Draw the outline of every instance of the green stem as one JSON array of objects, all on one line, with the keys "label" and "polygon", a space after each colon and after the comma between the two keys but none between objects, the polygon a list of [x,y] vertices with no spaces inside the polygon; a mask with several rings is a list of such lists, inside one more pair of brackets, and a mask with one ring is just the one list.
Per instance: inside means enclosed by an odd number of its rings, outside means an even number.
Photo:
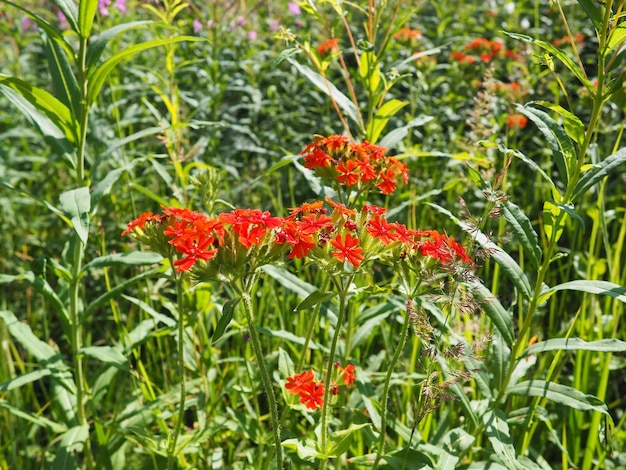
[{"label": "green stem", "polygon": [[168,469],[173,469],[177,458],[177,442],[182,428],[182,424],[184,420],[185,403],[186,395],[186,384],[184,358],[184,331],[185,323],[183,293],[182,282],[183,284],[183,275],[178,275],[176,279],[176,286],[178,306],[178,362],[177,366],[180,379],[180,386],[179,409],[178,415],[173,433],[170,436],[170,440],[168,446]]},{"label": "green stem", "polygon": [[[89,426],[86,411],[87,388],[83,364],[83,356],[79,352],[83,345],[83,332],[80,315],[80,302],[81,274],[84,255],[84,245],[78,236],[74,233],[73,238],[73,251],[72,280],[70,286],[70,302],[69,317],[73,368],[75,376],[76,388],[77,416],[78,425],[83,426]],[[89,437],[85,443],[84,455],[85,457],[85,463],[88,469],[93,468],[90,442]]]},{"label": "green stem", "polygon": [[276,460],[276,469],[283,469],[283,459],[280,432],[280,424],[278,416],[278,408],[271,378],[269,374],[266,366],[261,344],[254,321],[254,316],[250,290],[253,284],[251,281],[241,294],[244,306],[252,346],[255,354],[264,388],[267,396],[271,419],[272,429],[274,439]]},{"label": "green stem", "polygon": [[374,464],[372,470],[376,469],[384,453],[388,406],[389,390],[392,374],[403,350],[409,333],[410,318],[407,311],[400,335],[400,340],[396,348],[393,356],[389,365],[385,379],[382,396],[381,411],[381,421],[379,433],[379,446]]},{"label": "green stem", "polygon": [[[330,398],[330,388],[332,373],[334,365],[337,344],[346,313],[348,288],[352,282],[354,275],[352,273],[344,284],[339,281],[334,281],[338,285],[339,305],[339,310],[334,332],[330,347],[324,384],[324,389],[323,404],[321,414],[321,453],[327,456],[328,448],[328,420],[330,408],[329,402]],[[327,463],[327,457],[321,461],[320,470],[325,470]]]}]

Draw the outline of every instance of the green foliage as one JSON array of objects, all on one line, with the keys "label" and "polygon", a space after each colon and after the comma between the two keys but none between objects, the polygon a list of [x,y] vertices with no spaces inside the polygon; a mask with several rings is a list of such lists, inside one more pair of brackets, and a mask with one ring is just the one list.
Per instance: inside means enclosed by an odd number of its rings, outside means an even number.
[{"label": "green foliage", "polygon": [[[97,0],[3,1],[0,55],[0,220],[4,229],[0,241],[0,468],[274,468],[278,447],[286,468],[622,468],[626,459],[623,399],[626,295],[624,182],[625,43],[623,1],[517,2],[511,12],[503,2],[381,1],[371,10],[366,2],[301,2],[299,15],[288,2],[190,3],[174,0],[144,5],[128,0],[124,11],[113,1],[104,17]],[[306,166],[299,154],[315,135],[341,134],[387,147],[409,170],[409,182],[392,195],[360,194],[361,201],[387,207],[387,218],[419,230],[435,229],[459,240],[477,261],[476,270],[452,287],[441,271],[438,290],[407,305],[412,288],[401,280],[420,276],[386,264],[383,254],[362,270],[321,270],[310,260],[285,258],[245,275],[241,285],[224,282],[196,283],[176,274],[167,255],[142,250],[121,231],[139,214],[166,206],[192,209],[214,215],[235,208],[257,208],[285,216],[303,202],[335,193]],[[310,369],[328,390],[328,410],[310,410],[285,388],[287,378]],[[336,364],[356,366],[356,383],[344,386]],[[338,47],[327,53],[317,47],[332,37]]]}]

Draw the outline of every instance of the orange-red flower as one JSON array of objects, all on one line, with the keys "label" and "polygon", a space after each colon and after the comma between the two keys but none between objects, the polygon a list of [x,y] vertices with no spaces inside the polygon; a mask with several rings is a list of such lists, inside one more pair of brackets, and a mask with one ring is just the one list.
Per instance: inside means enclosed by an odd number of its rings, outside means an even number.
[{"label": "orange-red flower", "polygon": [[525,115],[519,114],[512,114],[507,117],[507,126],[512,129],[521,129],[526,127],[528,120]]},{"label": "orange-red flower", "polygon": [[349,364],[344,368],[337,364],[336,365],[345,385],[348,386],[352,385],[356,381],[355,370],[355,365]]},{"label": "orange-red flower", "polygon": [[303,403],[309,409],[315,410],[316,409],[323,406],[324,385],[315,381],[313,372],[310,370],[287,378],[287,383],[284,387],[291,393],[300,395],[300,403]]},{"label": "orange-red flower", "polygon": [[359,239],[351,234],[347,233],[344,238],[339,234],[329,243],[337,249],[337,251],[332,251],[332,254],[338,261],[342,262],[347,259],[349,263],[355,266],[359,265],[363,259],[363,249],[359,245]]},{"label": "orange-red flower", "polygon": [[181,242],[176,245],[177,251],[185,255],[184,257],[174,261],[173,264],[177,269],[178,272],[188,271],[194,265],[197,260],[201,259],[207,261],[214,257],[217,252],[217,249],[206,250],[208,247],[212,245],[214,238],[201,233],[200,233],[195,236],[190,236],[183,238]]},{"label": "orange-red flower", "polygon": [[322,56],[338,51],[339,51],[339,43],[338,39],[334,38],[330,38],[320,44],[317,48],[318,53]]}]

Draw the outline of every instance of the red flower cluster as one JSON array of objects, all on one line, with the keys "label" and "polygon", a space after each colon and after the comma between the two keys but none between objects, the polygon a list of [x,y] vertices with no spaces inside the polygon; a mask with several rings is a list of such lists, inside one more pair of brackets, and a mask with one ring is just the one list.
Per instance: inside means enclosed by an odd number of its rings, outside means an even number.
[{"label": "red flower cluster", "polygon": [[516,60],[520,57],[512,50],[506,49],[503,43],[497,40],[491,41],[485,38],[475,38],[464,46],[464,52],[460,51],[455,51],[450,54],[450,57],[457,62],[471,64],[479,61],[483,63],[489,63],[496,59],[501,59],[503,58]]},{"label": "red flower cluster", "polygon": [[[314,410],[324,405],[324,394],[325,388],[323,383],[316,381],[313,371],[309,370],[286,378],[285,389],[290,393],[300,395],[300,403],[304,404],[308,409]],[[348,386],[352,385],[356,381],[355,370],[355,365],[349,364],[344,368],[338,364],[334,364],[338,369],[339,383],[332,381],[329,390],[336,396],[338,392],[338,386],[342,384]]]},{"label": "red flower cluster", "polygon": [[317,50],[320,56],[325,56],[332,53],[339,51],[339,43],[338,39],[334,38],[329,38],[317,46]]},{"label": "red flower cluster", "polygon": [[519,114],[512,114],[507,117],[507,127],[514,129],[522,129],[526,127],[528,120],[525,115]]},{"label": "red flower cluster", "polygon": [[399,178],[406,184],[408,180],[408,168],[396,158],[385,155],[387,149],[367,142],[353,143],[344,135],[332,135],[327,137],[319,137],[305,148],[301,153],[304,157],[305,166],[318,172],[320,176],[334,178],[340,183],[350,187],[357,185],[372,185],[379,189],[382,194],[391,194],[395,191]]},{"label": "red flower cluster", "polygon": [[405,43],[409,43],[413,40],[418,40],[422,37],[422,33],[420,30],[416,30],[405,27],[394,34],[394,39],[399,42]]},{"label": "red flower cluster", "polygon": [[[273,217],[268,213],[255,209],[236,209],[230,212],[221,214],[216,218],[211,218],[203,214],[186,209],[162,207],[163,215],[155,215],[150,212],[142,214],[136,219],[128,224],[122,235],[142,231],[149,225],[158,228],[168,244],[174,247],[177,254],[182,256],[172,262],[178,272],[187,272],[200,260],[207,262],[214,258],[227,239],[227,235],[235,236],[239,244],[248,249],[255,245],[260,245],[269,241],[273,241],[273,235],[268,235],[282,225],[283,218]],[[166,248],[156,246],[163,254],[168,255]],[[146,237],[140,236],[142,240]]]}]

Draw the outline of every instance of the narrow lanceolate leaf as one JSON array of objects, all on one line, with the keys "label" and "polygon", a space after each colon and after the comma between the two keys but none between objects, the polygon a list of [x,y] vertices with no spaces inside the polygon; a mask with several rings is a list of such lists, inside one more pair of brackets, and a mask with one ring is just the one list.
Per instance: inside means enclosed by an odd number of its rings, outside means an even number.
[{"label": "narrow lanceolate leaf", "polygon": [[[52,122],[61,132],[64,138],[68,141],[72,143],[76,142],[77,130],[76,125],[71,112],[69,108],[47,91],[41,88],[35,87],[28,83],[15,77],[3,74],[0,74],[0,90],[5,91],[5,87],[9,88],[15,91]],[[35,120],[36,116],[26,114],[30,119]],[[35,122],[40,128],[45,123]],[[24,112],[24,108],[19,110]]]},{"label": "narrow lanceolate leaf", "polygon": [[89,227],[89,215],[91,204],[90,192],[88,187],[82,187],[62,193],[60,197],[61,208],[66,215],[70,218],[73,228],[83,244],[87,243]]},{"label": "narrow lanceolate leaf", "polygon": [[0,393],[15,389],[38,380],[44,377],[51,375],[51,370],[47,368],[45,369],[40,369],[25,373],[4,382],[0,384]]},{"label": "narrow lanceolate leaf", "polygon": [[77,354],[81,354],[90,357],[94,358],[100,361],[111,365],[122,370],[129,370],[128,360],[117,348],[110,346],[91,346],[82,348],[77,351]]},{"label": "narrow lanceolate leaf", "polygon": [[498,459],[504,464],[507,469],[512,470],[517,469],[521,470],[523,468],[516,458],[516,452],[511,439],[509,429],[506,418],[506,416],[501,409],[487,411],[482,417],[485,428],[486,434]]},{"label": "narrow lanceolate leaf", "polygon": [[26,411],[11,404],[8,401],[0,399],[0,409],[6,410],[11,414],[19,418],[32,423],[39,427],[54,433],[64,433],[68,428],[62,424],[54,422],[49,419],[32,412]]},{"label": "narrow lanceolate leaf", "polygon": [[78,18],[79,34],[84,38],[89,38],[93,24],[99,1],[97,0],[81,0],[79,4]]},{"label": "narrow lanceolate leaf", "polygon": [[329,292],[315,291],[308,296],[303,300],[295,307],[294,311],[298,311],[305,310],[309,309],[320,303],[324,302],[331,299],[337,295],[337,294],[333,292]]},{"label": "narrow lanceolate leaf", "polygon": [[556,403],[561,404],[580,411],[597,411],[608,415],[608,407],[604,402],[595,396],[584,393],[574,388],[553,382],[538,380],[529,380],[512,386],[507,389],[508,394],[523,396],[543,397]]},{"label": "narrow lanceolate leaf", "polygon": [[536,343],[529,347],[522,353],[521,357],[532,355],[548,351],[575,351],[582,350],[598,352],[609,352],[613,353],[622,352],[626,352],[626,342],[618,339],[607,339],[588,342],[579,338],[554,338],[548,340]]},{"label": "narrow lanceolate leaf", "polygon": [[512,346],[514,339],[514,334],[511,316],[492,293],[484,285],[479,282],[472,282],[468,284],[475,299],[481,302],[482,309],[491,320],[502,336],[508,346]]},{"label": "narrow lanceolate leaf", "polygon": [[465,222],[456,217],[446,209],[436,204],[430,203],[426,203],[448,217],[466,232],[483,248],[487,251],[492,259],[496,261],[525,299],[530,299],[531,295],[531,287],[528,279],[521,268],[512,257],[501,248],[491,241],[488,237]]},{"label": "narrow lanceolate leaf", "polygon": [[212,341],[216,341],[222,337],[226,329],[230,323],[234,315],[234,311],[236,306],[242,298],[239,297],[228,300],[223,306],[222,309],[222,314],[214,331],[212,335]]},{"label": "narrow lanceolate leaf", "polygon": [[78,10],[76,2],[73,0],[54,0],[54,1],[61,11],[65,17],[67,21],[70,26],[76,33],[80,33],[80,29],[78,19]]},{"label": "narrow lanceolate leaf", "polygon": [[532,264],[533,268],[537,269],[541,263],[542,253],[537,234],[534,229],[530,220],[522,210],[516,205],[508,200],[504,207],[503,214],[513,233],[522,246],[524,253]]},{"label": "narrow lanceolate leaf", "polygon": [[159,253],[136,251],[129,253],[116,253],[95,258],[84,266],[83,270],[108,266],[122,265],[143,266],[159,263],[164,258]]},{"label": "narrow lanceolate leaf", "polygon": [[90,104],[95,102],[102,88],[111,72],[115,69],[120,62],[130,59],[137,54],[151,48],[174,44],[180,42],[191,42],[204,41],[204,39],[191,36],[180,36],[172,38],[155,40],[149,41],[128,47],[112,56],[105,61],[101,65],[90,70],[90,74],[88,77],[89,83],[89,87],[87,95],[87,102]]},{"label": "narrow lanceolate leaf", "polygon": [[545,201],[543,209],[543,228],[547,238],[552,243],[557,243],[563,234],[564,229],[569,217],[568,213],[561,208],[559,204],[556,204],[550,201]]},{"label": "narrow lanceolate leaf", "polygon": [[134,22],[124,23],[113,27],[97,35],[92,37],[89,43],[87,51],[87,68],[88,70],[92,68],[97,64],[109,41],[118,35],[128,30],[141,26],[153,23],[152,21],[136,21]]},{"label": "narrow lanceolate leaf", "polygon": [[546,113],[538,109],[525,106],[517,105],[517,110],[531,120],[537,127],[544,136],[551,150],[553,158],[557,166],[562,182],[567,186],[575,164],[576,152],[573,143],[563,128]]},{"label": "narrow lanceolate leaf", "polygon": [[601,295],[607,295],[620,301],[626,303],[626,288],[610,282],[595,280],[576,280],[557,285],[542,293],[539,302],[542,303],[550,297],[556,292],[562,290],[571,290]]},{"label": "narrow lanceolate leaf", "polygon": [[397,112],[408,104],[408,101],[402,101],[397,99],[393,99],[383,104],[376,112],[373,119],[368,123],[367,134],[368,140],[373,143],[377,143],[379,137],[388,122]]},{"label": "narrow lanceolate leaf", "polygon": [[548,52],[550,54],[554,56],[564,64],[576,77],[590,92],[594,92],[594,87],[590,80],[586,77],[577,64],[563,51],[551,44],[531,37],[526,35],[514,33],[504,32],[511,38],[534,44]]},{"label": "narrow lanceolate leaf", "polygon": [[48,39],[44,44],[44,48],[48,62],[49,68],[51,75],[53,88],[56,96],[73,112],[74,116],[78,116],[80,111],[80,96],[78,83],[73,71],[72,66],[63,48],[55,41]]},{"label": "narrow lanceolate leaf", "polygon": [[607,53],[617,48],[626,42],[626,24],[621,23],[612,31],[611,35],[607,44]]},{"label": "narrow lanceolate leaf", "polygon": [[288,62],[291,64],[314,85],[320,90],[332,98],[343,112],[354,122],[358,124],[360,123],[357,109],[353,102],[330,82],[315,71],[304,65],[300,64],[295,60],[291,58],[287,58]]},{"label": "narrow lanceolate leaf", "polygon": [[591,20],[594,26],[597,31],[601,31],[603,26],[603,15],[602,10],[599,6],[600,3],[593,0],[578,0],[578,3],[581,5],[589,19]]},{"label": "narrow lanceolate leaf", "polygon": [[572,194],[572,201],[582,195],[594,185],[610,174],[620,166],[626,162],[626,146],[602,161],[593,165],[587,170],[575,184]]},{"label": "narrow lanceolate leaf", "polygon": [[537,104],[552,110],[557,113],[562,120],[564,129],[570,138],[575,141],[578,145],[582,145],[585,135],[585,127],[581,120],[576,115],[557,104],[545,101],[537,101],[533,104]]},{"label": "narrow lanceolate leaf", "polygon": [[435,118],[431,116],[424,115],[413,119],[403,126],[399,127],[396,127],[384,136],[378,144],[383,147],[389,148],[394,147],[408,135],[410,129],[415,128],[413,127],[421,126]]},{"label": "narrow lanceolate leaf", "polygon": [[83,452],[85,444],[89,435],[89,425],[85,424],[68,429],[63,435],[59,443],[55,446],[56,450],[56,454],[52,466],[53,470],[77,470],[81,468],[75,457]]}]

